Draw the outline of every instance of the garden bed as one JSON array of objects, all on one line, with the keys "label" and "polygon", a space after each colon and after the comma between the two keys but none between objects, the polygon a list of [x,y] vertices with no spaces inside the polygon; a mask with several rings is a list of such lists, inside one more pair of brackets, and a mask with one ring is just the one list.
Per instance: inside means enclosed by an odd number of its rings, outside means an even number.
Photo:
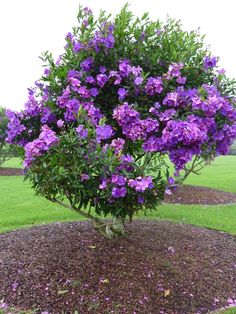
[{"label": "garden bed", "polygon": [[23,175],[23,169],[17,168],[1,167],[0,168],[0,176],[14,176]]},{"label": "garden bed", "polygon": [[165,202],[168,203],[191,204],[213,205],[220,204],[225,204],[236,203],[236,194],[215,189],[207,188],[207,187],[188,185],[181,185],[176,188],[176,190],[170,195],[166,195],[165,198]]},{"label": "garden bed", "polygon": [[54,314],[63,312],[72,313],[76,310],[80,313],[143,313],[188,314],[205,313],[227,305],[227,299],[236,297],[236,238],[227,234],[207,229],[161,221],[136,221],[132,224],[127,226],[128,236],[118,241],[110,241],[99,236],[87,222],[58,223],[21,230],[0,235],[0,300],[8,305],[24,309],[39,309],[37,313],[44,311]]}]

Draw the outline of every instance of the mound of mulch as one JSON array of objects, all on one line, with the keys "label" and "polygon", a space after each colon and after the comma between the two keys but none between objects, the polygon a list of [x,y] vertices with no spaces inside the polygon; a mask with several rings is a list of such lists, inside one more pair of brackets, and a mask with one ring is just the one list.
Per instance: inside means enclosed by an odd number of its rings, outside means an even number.
[{"label": "mound of mulch", "polygon": [[171,195],[166,195],[164,201],[167,203],[191,204],[213,205],[220,204],[225,204],[236,203],[236,194],[219,190],[209,188],[200,186],[186,185],[180,185],[174,190],[173,191]]},{"label": "mound of mulch", "polygon": [[23,175],[23,169],[18,168],[14,168],[0,167],[0,176],[14,176]]},{"label": "mound of mulch", "polygon": [[0,301],[20,309],[38,309],[37,314],[46,311],[53,314],[66,313],[74,314],[77,309],[78,313],[119,314],[200,314],[225,306],[228,298],[236,298],[236,238],[225,233],[186,225],[161,221],[136,221],[127,226],[127,236],[119,240],[108,241],[95,232],[88,222],[58,223],[21,230],[0,235]]}]

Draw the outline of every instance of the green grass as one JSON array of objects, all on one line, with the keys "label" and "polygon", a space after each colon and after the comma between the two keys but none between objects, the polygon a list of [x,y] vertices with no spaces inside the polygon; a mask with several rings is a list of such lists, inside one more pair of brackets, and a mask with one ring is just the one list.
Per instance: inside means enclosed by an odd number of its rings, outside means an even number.
[{"label": "green grass", "polygon": [[17,168],[21,168],[22,166],[20,159],[16,157],[14,157],[10,159],[5,162],[2,166],[3,167],[8,167]]},{"label": "green grass", "polygon": [[217,311],[210,313],[211,314],[236,314],[236,308],[234,307],[232,308],[230,308]]},{"label": "green grass", "polygon": [[[81,220],[82,217],[71,211],[49,202],[43,198],[35,196],[33,191],[27,182],[23,182],[22,177],[0,177],[0,232],[4,232],[29,226],[54,222]],[[191,224],[224,231],[232,234],[236,234],[236,205],[203,206],[195,205],[178,205],[166,204],[159,207],[157,211],[148,212],[148,217],[140,214],[137,218],[162,219]],[[236,193],[236,156],[225,156],[217,158],[215,162],[210,166],[206,167],[202,172],[202,176],[195,176],[193,175],[185,182],[189,184],[201,185]],[[19,161],[16,157],[7,162],[4,166],[9,167],[16,167],[20,165]]]},{"label": "green grass", "polygon": [[23,178],[18,176],[19,177],[10,176],[12,177],[0,177],[0,195],[1,199],[0,216],[0,232],[3,232],[32,225],[39,224],[48,223],[56,221],[68,221],[80,218],[77,214],[71,211],[52,203],[41,197],[36,197],[33,190],[32,190],[27,182],[23,182]]},{"label": "green grass", "polygon": [[187,184],[201,185],[226,191],[231,192],[236,192],[236,156],[231,155],[229,156],[223,156],[219,157],[209,166],[205,167],[202,171],[201,175],[190,175],[185,182]]}]

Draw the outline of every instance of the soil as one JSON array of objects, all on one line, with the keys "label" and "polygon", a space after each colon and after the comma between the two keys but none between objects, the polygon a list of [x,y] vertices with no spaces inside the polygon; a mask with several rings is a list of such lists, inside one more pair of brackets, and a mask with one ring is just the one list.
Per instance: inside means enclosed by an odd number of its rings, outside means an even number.
[{"label": "soil", "polygon": [[175,191],[173,191],[171,195],[166,195],[164,201],[167,203],[192,204],[212,205],[221,204],[225,204],[236,203],[236,194],[219,190],[209,188],[200,186],[185,185],[181,185],[177,187]]},{"label": "soil", "polygon": [[97,234],[88,222],[56,223],[7,233],[0,235],[0,301],[20,309],[38,309],[35,313],[68,314],[80,313],[117,314],[201,314],[227,306],[227,298],[236,298],[236,237],[229,235],[225,233],[193,226],[162,221],[135,221],[127,226],[127,236],[117,240],[108,240]]},{"label": "soil", "polygon": [[23,175],[23,169],[18,168],[14,168],[0,167],[0,176],[14,176]]}]

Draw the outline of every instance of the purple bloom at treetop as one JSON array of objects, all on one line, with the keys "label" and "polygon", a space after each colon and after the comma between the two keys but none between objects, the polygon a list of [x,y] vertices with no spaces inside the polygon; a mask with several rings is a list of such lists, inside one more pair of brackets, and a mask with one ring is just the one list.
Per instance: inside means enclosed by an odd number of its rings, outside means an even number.
[{"label": "purple bloom at treetop", "polygon": [[215,57],[206,56],[204,59],[204,69],[207,70],[208,68],[212,68],[216,66],[217,62],[217,58]]}]

